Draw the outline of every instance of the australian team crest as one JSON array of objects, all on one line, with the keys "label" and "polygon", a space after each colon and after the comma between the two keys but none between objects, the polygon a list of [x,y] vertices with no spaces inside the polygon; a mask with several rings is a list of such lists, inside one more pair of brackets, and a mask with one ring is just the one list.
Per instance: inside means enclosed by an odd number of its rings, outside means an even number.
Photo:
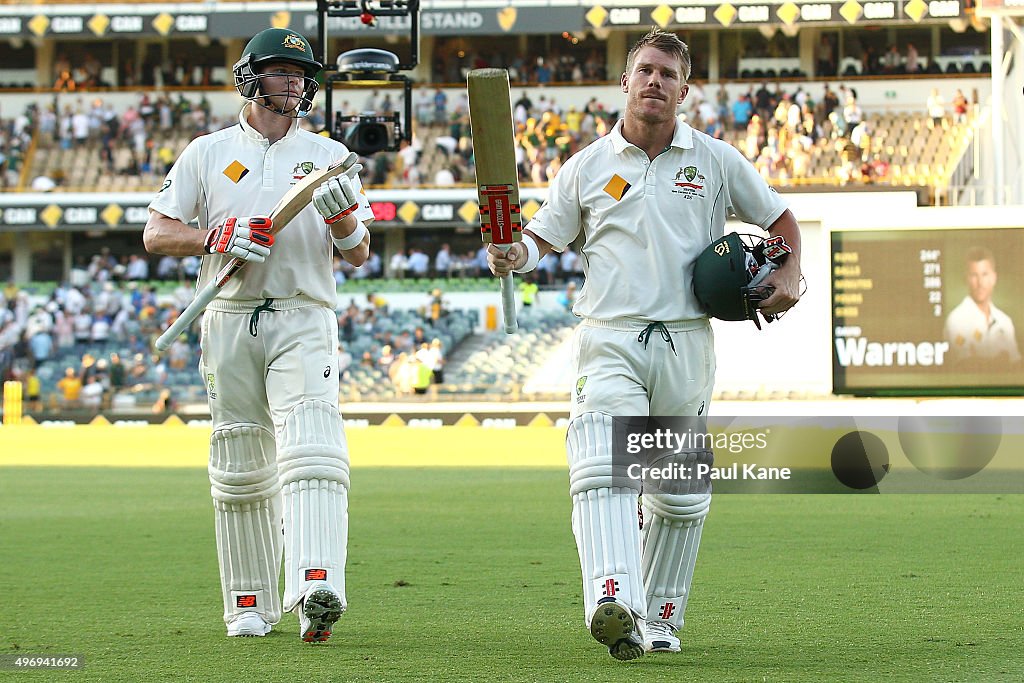
[{"label": "australian team crest", "polygon": [[586,397],[582,392],[588,378],[587,376],[581,376],[577,381],[576,385],[577,403],[581,404],[585,401]]},{"label": "australian team crest", "polygon": [[309,161],[297,163],[292,172],[293,183],[301,180],[306,176],[313,172],[316,168],[313,162]]},{"label": "australian team crest", "polygon": [[296,49],[302,52],[306,52],[306,45],[302,39],[296,34],[288,34],[284,39],[282,45],[287,48]]},{"label": "australian team crest", "polygon": [[704,190],[706,183],[706,179],[696,166],[691,165],[684,167],[680,167],[674,178],[672,193],[681,195],[686,199],[692,199],[695,197],[703,199],[706,195]]}]

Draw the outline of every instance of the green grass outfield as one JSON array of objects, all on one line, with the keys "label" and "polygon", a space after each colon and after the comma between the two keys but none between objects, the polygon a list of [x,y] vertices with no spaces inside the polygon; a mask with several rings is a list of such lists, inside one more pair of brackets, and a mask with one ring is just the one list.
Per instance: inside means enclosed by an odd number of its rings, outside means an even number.
[{"label": "green grass outfield", "polygon": [[84,671],[0,674],[6,680],[140,681],[147,680],[244,681],[674,681],[679,682],[1024,681],[1024,533],[1024,496],[972,495],[718,495],[708,521],[680,655],[651,655],[630,663],[615,662],[583,630],[577,560],[569,526],[566,474],[559,469],[358,468],[353,472],[348,592],[350,607],[327,646],[303,645],[291,614],[265,639],[227,639],[223,632],[207,475],[200,469],[42,468],[0,467],[0,654],[77,654],[86,657]]}]

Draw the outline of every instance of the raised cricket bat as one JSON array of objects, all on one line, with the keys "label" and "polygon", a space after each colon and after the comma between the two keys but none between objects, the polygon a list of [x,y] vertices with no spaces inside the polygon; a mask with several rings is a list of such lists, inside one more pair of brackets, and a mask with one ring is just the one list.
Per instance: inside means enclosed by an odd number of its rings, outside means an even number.
[{"label": "raised cricket bat", "polygon": [[[350,152],[346,157],[335,162],[323,169],[310,172],[285,193],[269,214],[272,221],[271,233],[275,234],[283,229],[311,202],[314,190],[326,180],[345,172],[357,162],[359,156]],[[219,271],[211,282],[198,292],[194,299],[160,337],[155,342],[156,350],[166,351],[177,337],[184,332],[217,296],[220,289],[238,273],[246,263],[244,259],[234,258]]]},{"label": "raised cricket bat", "polygon": [[[522,226],[517,169],[515,160],[514,133],[508,72],[504,69],[473,69],[468,75],[468,95],[478,190],[481,236],[484,244],[493,244],[505,251],[522,239]],[[517,330],[513,276],[510,274],[501,278],[502,303],[505,332],[511,334]]]}]

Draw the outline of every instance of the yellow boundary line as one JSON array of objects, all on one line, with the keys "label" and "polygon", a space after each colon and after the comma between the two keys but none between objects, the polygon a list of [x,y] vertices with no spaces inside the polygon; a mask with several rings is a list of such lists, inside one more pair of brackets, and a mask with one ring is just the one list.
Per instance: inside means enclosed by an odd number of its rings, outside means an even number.
[{"label": "yellow boundary line", "polygon": [[[95,424],[75,426],[10,426],[0,429],[0,466],[121,467],[139,467],[206,468],[209,455],[209,428],[178,425],[119,426]],[[379,426],[347,429],[352,467],[565,467],[564,428],[519,427],[508,429],[469,429],[454,427],[427,429]]]},{"label": "yellow boundary line", "polygon": [[[207,468],[210,430],[208,426],[188,426],[178,421],[162,425],[131,424],[113,425],[103,421],[88,425],[25,425],[0,427],[0,466]],[[453,426],[434,428],[399,426],[350,427],[346,430],[352,467],[429,467],[566,468],[563,427],[473,428]],[[826,468],[830,466],[830,446],[849,431],[849,427],[811,425],[770,435],[769,448],[732,452],[727,448],[716,448],[715,460],[718,467],[737,462],[794,467]],[[970,456],[971,445],[955,435],[946,438],[933,436],[916,440],[918,456],[927,464],[960,463],[964,455]],[[986,467],[1021,471],[1024,434],[1002,434],[997,451]],[[900,433],[890,430],[874,431],[886,446],[893,468],[911,466]]]}]

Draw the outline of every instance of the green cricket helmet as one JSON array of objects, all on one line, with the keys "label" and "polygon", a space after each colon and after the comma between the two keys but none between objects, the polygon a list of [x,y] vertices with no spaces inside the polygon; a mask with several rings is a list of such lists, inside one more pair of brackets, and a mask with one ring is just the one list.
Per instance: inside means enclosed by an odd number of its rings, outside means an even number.
[{"label": "green cricket helmet", "polygon": [[[246,99],[282,115],[297,118],[305,117],[312,108],[314,98],[319,88],[316,77],[324,66],[315,59],[311,45],[305,37],[294,31],[278,28],[269,28],[255,35],[244,48],[242,56],[233,68],[236,89]],[[264,76],[259,73],[260,66],[272,62],[284,62],[302,67],[304,74],[303,91],[296,108],[288,111],[280,111],[269,103],[269,96],[288,93],[269,93],[264,91],[261,80]]]},{"label": "green cricket helmet", "polygon": [[[772,295],[774,288],[762,284],[766,277],[779,267],[792,250],[781,235],[765,239],[758,236],[730,233],[712,242],[698,257],[694,265],[692,285],[695,296],[708,315],[715,318],[732,321],[753,320],[759,329],[758,304]],[[777,316],[762,314],[768,323]]]}]

